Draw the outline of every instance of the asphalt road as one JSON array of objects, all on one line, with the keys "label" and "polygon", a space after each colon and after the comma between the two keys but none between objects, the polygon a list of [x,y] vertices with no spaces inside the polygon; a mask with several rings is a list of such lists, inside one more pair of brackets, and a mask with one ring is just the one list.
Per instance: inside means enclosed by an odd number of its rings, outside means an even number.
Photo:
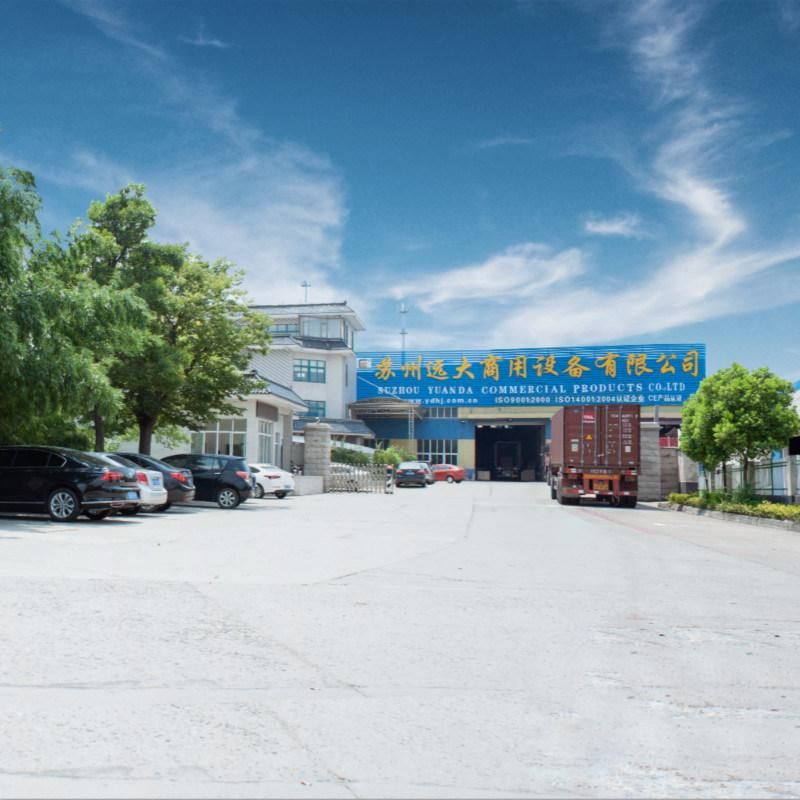
[{"label": "asphalt road", "polygon": [[178,508],[159,516],[54,525],[44,519],[0,517],[0,797],[143,797],[800,797],[800,535],[646,508],[558,507],[542,485],[465,483],[399,491],[394,495],[328,495],[252,501],[234,511]]}]

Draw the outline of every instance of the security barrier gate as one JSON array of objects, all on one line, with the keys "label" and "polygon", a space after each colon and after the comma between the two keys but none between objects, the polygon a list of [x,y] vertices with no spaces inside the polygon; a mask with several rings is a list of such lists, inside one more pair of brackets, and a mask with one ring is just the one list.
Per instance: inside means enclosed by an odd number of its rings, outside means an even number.
[{"label": "security barrier gate", "polygon": [[390,465],[375,464],[361,465],[346,464],[333,462],[330,466],[329,478],[327,491],[334,492],[394,493],[394,468]]}]

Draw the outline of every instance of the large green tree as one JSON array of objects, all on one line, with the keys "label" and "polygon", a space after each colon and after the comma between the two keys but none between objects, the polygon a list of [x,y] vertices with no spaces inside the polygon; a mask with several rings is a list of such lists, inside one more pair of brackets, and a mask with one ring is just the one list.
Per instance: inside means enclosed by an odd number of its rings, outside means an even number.
[{"label": "large green tree", "polygon": [[114,382],[123,392],[126,408],[139,427],[139,452],[149,453],[153,434],[159,424],[197,428],[215,415],[237,412],[230,399],[245,396],[258,384],[246,371],[251,352],[266,350],[269,337],[264,317],[248,308],[245,294],[240,288],[241,274],[233,271],[229,262],[221,261],[209,264],[189,252],[185,246],[145,243],[133,253],[124,272],[125,281],[145,301],[151,315],[142,353],[120,359],[112,371]]},{"label": "large green tree", "polygon": [[105,314],[115,299],[99,292],[96,283],[65,285],[57,260],[52,259],[51,244],[41,239],[36,216],[40,203],[33,176],[22,170],[0,168],[0,441],[46,441],[76,445],[83,442],[76,423],[82,407],[101,385],[108,385],[106,377],[76,334],[97,314]]},{"label": "large green tree", "polygon": [[792,384],[763,367],[750,371],[735,362],[731,367],[719,371],[702,382],[700,390],[685,406],[682,428],[681,447],[689,456],[709,469],[732,458],[737,459],[742,465],[745,484],[753,485],[752,465],[755,460],[785,446],[788,439],[800,430],[800,419],[792,404],[794,390]]}]

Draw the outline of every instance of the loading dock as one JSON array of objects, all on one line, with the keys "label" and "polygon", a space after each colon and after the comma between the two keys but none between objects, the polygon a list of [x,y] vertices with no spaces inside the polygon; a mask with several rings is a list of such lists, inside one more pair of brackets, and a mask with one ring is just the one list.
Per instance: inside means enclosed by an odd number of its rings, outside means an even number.
[{"label": "loading dock", "polygon": [[536,424],[493,423],[489,424],[477,424],[475,428],[475,472],[477,480],[506,480],[539,481],[544,480],[544,468],[543,451],[545,439],[545,427],[544,423]]}]

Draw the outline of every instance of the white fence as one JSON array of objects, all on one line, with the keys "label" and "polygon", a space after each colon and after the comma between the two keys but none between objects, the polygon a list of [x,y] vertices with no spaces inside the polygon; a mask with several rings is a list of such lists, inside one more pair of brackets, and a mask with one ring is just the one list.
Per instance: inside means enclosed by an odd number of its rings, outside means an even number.
[{"label": "white fence", "polygon": [[[800,456],[788,456],[784,455],[767,461],[756,462],[753,468],[754,486],[756,494],[790,502],[799,502],[798,491],[798,476],[800,476]],[[720,490],[734,491],[744,484],[743,468],[737,464],[728,464],[724,470],[720,466],[715,475],[715,487]]]}]

